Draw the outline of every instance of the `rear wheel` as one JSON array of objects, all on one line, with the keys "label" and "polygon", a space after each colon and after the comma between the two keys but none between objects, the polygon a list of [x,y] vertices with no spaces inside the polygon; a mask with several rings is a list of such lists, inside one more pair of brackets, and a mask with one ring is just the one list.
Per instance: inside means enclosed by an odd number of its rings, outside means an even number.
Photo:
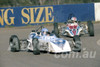
[{"label": "rear wheel", "polygon": [[75,43],[73,50],[73,51],[77,52],[81,52],[81,41],[79,36],[77,35],[73,37],[73,39]]},{"label": "rear wheel", "polygon": [[12,35],[9,40],[10,50],[12,52],[19,52],[20,50],[20,43],[18,37],[16,35]]},{"label": "rear wheel", "polygon": [[94,36],[94,27],[92,22],[90,21],[87,22],[88,27],[88,31],[90,36]]},{"label": "rear wheel", "polygon": [[35,38],[32,40],[33,50],[33,54],[36,55],[40,55],[39,44],[39,42],[37,38]]},{"label": "rear wheel", "polygon": [[57,37],[59,37],[59,32],[58,27],[58,23],[54,23],[54,32]]}]

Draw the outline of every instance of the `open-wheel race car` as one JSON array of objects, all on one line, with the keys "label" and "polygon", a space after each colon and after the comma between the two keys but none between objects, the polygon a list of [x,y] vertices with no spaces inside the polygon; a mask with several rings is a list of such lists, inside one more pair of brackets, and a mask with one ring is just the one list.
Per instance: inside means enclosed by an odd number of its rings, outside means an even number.
[{"label": "open-wheel race car", "polygon": [[[32,51],[34,55],[39,55],[41,51],[44,51],[56,53],[69,52],[73,51],[71,50],[78,52],[82,51],[81,50],[81,44],[80,40],[76,35],[73,39],[73,41],[69,41],[62,38],[55,37],[57,36],[55,34],[51,32],[52,33],[48,32],[48,29],[47,28],[43,28],[43,26],[39,27],[39,28],[35,30],[31,30],[33,31],[29,34],[28,39],[26,39],[20,40],[17,35],[11,35],[10,39],[9,40],[9,50],[12,52],[18,52],[22,50],[31,51]],[[39,31],[40,28],[41,31]],[[70,46],[73,45],[73,47]]]},{"label": "open-wheel race car", "polygon": [[90,21],[87,22],[87,24],[84,24],[79,21],[76,20],[76,17],[72,17],[72,19],[67,21],[66,23],[65,21],[65,25],[67,25],[59,28],[59,32],[61,35],[70,36],[68,37],[73,37],[77,35],[80,36],[85,34],[89,34],[90,36],[94,36],[94,26],[92,22]]}]

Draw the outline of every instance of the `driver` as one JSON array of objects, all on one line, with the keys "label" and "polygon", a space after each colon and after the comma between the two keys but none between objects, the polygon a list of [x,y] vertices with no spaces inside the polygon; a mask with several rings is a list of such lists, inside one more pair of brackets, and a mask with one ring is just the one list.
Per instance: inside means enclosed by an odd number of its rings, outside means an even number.
[{"label": "driver", "polygon": [[47,28],[43,28],[41,31],[41,35],[44,36],[46,36],[48,31],[48,29]]},{"label": "driver", "polygon": [[77,25],[77,21],[76,23],[77,19],[76,17],[72,17],[69,21],[68,24],[75,25]]}]

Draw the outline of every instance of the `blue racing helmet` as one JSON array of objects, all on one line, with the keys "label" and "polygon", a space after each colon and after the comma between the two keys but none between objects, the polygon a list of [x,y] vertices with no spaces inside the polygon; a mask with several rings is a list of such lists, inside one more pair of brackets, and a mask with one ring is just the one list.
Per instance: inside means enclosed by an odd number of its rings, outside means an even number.
[{"label": "blue racing helmet", "polygon": [[43,32],[48,32],[48,29],[46,28],[44,28],[40,31]]}]

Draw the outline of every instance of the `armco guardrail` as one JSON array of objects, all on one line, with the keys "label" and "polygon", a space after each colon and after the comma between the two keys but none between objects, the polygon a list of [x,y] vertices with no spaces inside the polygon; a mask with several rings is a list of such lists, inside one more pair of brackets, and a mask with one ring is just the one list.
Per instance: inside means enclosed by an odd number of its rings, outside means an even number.
[{"label": "armco guardrail", "polygon": [[[6,25],[19,26],[24,26],[30,24],[34,25],[35,24],[42,23],[57,22],[66,22],[64,21],[68,20],[69,15],[73,14],[74,15],[79,19],[77,20],[84,21],[93,20],[94,22],[95,18],[95,14],[99,17],[99,21],[100,19],[100,17],[95,12],[95,9],[98,10],[94,4],[95,3],[90,3],[86,4],[74,4],[62,5],[58,5],[42,6],[33,6],[17,7],[12,7],[4,8],[0,8],[0,27],[5,27]],[[98,11],[97,13],[99,13]],[[96,20],[98,20],[97,18]]]}]

